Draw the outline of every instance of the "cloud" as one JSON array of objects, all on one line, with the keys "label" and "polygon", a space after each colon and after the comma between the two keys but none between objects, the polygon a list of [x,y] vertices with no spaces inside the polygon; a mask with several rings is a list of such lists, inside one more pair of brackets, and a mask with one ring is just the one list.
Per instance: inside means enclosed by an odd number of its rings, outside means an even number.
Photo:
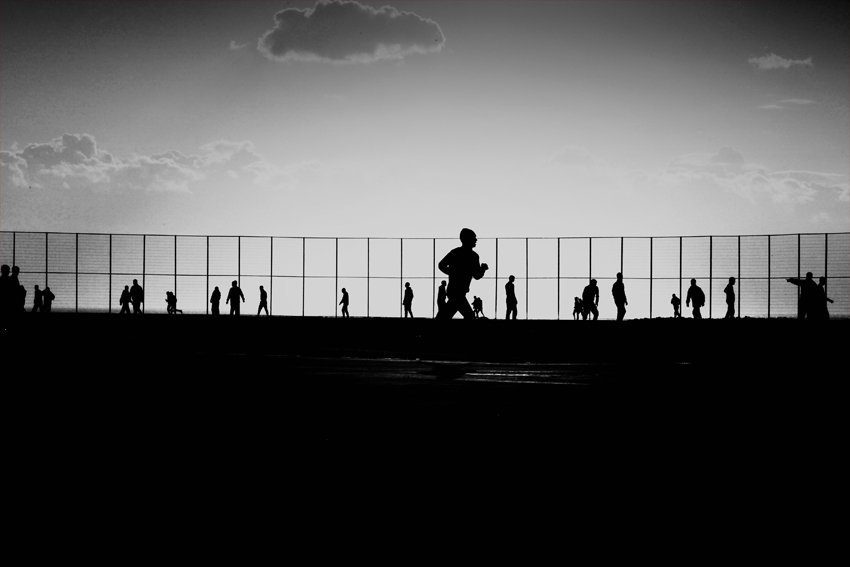
[{"label": "cloud", "polygon": [[174,150],[148,156],[135,155],[128,158],[119,159],[99,149],[93,137],[87,134],[76,135],[66,134],[47,143],[30,144],[21,150],[0,152],[0,171],[4,187],[8,183],[13,187],[43,189],[89,189],[99,191],[190,191],[203,181],[214,181],[225,178],[243,181],[262,187],[280,187],[292,183],[292,177],[284,170],[267,162],[256,152],[252,143],[221,140],[201,146],[199,155],[186,155]]},{"label": "cloud", "polygon": [[785,107],[780,105],[774,104],[769,104],[767,105],[763,105],[758,107],[758,108],[763,109],[784,109]]},{"label": "cloud", "polygon": [[741,154],[732,148],[723,146],[716,154],[704,153],[687,154],[672,160],[667,169],[656,176],[655,181],[662,186],[696,185],[721,189],[738,195],[754,203],[759,195],[764,195],[776,204],[798,205],[814,201],[822,197],[835,200],[846,200],[850,183],[846,175],[794,170],[772,171],[762,166],[747,162]]},{"label": "cloud", "polygon": [[587,168],[591,168],[603,165],[603,161],[582,148],[577,146],[572,145],[564,147],[560,150],[549,160],[548,165]]},{"label": "cloud", "polygon": [[803,105],[814,104],[815,101],[807,99],[788,99],[780,101],[779,100],[779,104],[796,104]]},{"label": "cloud", "polygon": [[811,56],[804,60],[797,60],[785,59],[773,53],[769,55],[760,57],[755,57],[748,59],[748,62],[752,64],[757,68],[766,70],[771,69],[778,69],[780,68],[787,69],[793,66],[805,66],[812,67],[813,65]]},{"label": "cloud", "polygon": [[245,48],[249,45],[249,43],[241,44],[237,44],[235,40],[231,40],[228,49],[232,51],[241,50]]},{"label": "cloud", "polygon": [[288,8],[276,13],[274,17],[276,25],[259,39],[258,50],[269,59],[280,61],[372,62],[384,59],[400,59],[412,53],[439,52],[445,43],[445,38],[438,24],[432,20],[388,6],[377,9],[352,1],[318,1],[313,8],[300,9]]}]

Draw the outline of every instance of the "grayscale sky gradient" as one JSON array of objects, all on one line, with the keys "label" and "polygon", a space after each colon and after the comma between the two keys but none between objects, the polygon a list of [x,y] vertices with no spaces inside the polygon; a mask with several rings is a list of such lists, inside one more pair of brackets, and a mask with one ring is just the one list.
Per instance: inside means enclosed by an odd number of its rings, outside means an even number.
[{"label": "grayscale sky gradient", "polygon": [[0,2],[0,221],[3,230],[310,236],[452,237],[465,225],[483,237],[732,234],[850,231],[850,20],[846,2],[620,1],[467,1],[365,2],[188,1],[4,2]]}]

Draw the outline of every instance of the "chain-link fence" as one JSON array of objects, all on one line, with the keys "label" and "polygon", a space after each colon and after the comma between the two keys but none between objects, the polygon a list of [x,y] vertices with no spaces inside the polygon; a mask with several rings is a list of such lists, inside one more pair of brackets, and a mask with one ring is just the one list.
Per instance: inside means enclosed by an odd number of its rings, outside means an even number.
[{"label": "chain-link fence", "polygon": [[[237,281],[245,295],[242,314],[253,314],[260,303],[260,285],[268,293],[268,309],[272,315],[338,316],[342,287],[349,293],[351,316],[401,317],[405,281],[414,289],[413,314],[418,317],[434,317],[438,287],[446,276],[437,269],[438,261],[460,244],[457,238],[377,238],[200,236],[0,232],[0,263],[20,267],[19,281],[28,291],[28,309],[32,303],[34,286],[49,287],[55,296],[53,311],[119,313],[121,292],[136,279],[145,291],[144,312],[166,313],[166,291],[174,292],[183,313],[210,313],[210,297],[215,286],[222,292],[222,313],[229,312],[225,302],[232,281]],[[745,236],[504,238],[479,238],[476,252],[490,266],[484,278],[473,282],[468,298],[481,297],[486,317],[505,317],[505,282],[513,274],[520,319],[572,319],[574,301],[591,278],[598,280],[600,319],[617,317],[611,289],[618,272],[623,274],[628,303],[626,319],[672,317],[672,294],[681,299],[683,316],[691,316],[685,305],[690,280],[695,278],[707,297],[703,317],[722,317],[726,312],[725,286],[735,276],[736,315],[740,317],[797,317],[798,287],[785,281],[812,272],[816,280],[825,275],[831,317],[850,317],[850,232]]]}]

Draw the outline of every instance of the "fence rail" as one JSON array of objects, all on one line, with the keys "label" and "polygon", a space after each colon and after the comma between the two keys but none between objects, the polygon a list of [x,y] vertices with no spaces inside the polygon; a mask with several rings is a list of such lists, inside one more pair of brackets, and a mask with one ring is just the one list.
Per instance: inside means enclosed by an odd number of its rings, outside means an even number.
[{"label": "fence rail", "polygon": [[[437,270],[437,262],[460,242],[455,238],[397,238],[196,236],[1,231],[0,236],[0,263],[18,266],[31,305],[33,285],[48,286],[55,295],[54,310],[118,312],[121,291],[136,278],[145,290],[145,311],[166,313],[165,291],[174,291],[184,313],[210,313],[209,297],[216,286],[226,295],[232,280],[238,281],[247,299],[241,312],[250,314],[259,303],[259,285],[268,292],[268,308],[272,315],[338,316],[341,287],[349,290],[351,316],[401,317],[404,282],[410,282],[415,294],[413,313],[418,316],[435,316],[438,283],[447,277]],[[706,293],[706,317],[722,317],[726,310],[724,288],[730,276],[736,278],[736,314],[740,317],[797,317],[798,288],[784,280],[812,272],[815,278],[826,276],[831,316],[850,317],[850,232],[724,236],[479,238],[476,252],[491,267],[483,279],[473,282],[469,295],[482,298],[485,315],[505,317],[505,282],[513,274],[521,319],[572,319],[573,301],[591,278],[598,279],[600,292],[600,318],[615,318],[616,311],[610,289],[618,272],[623,273],[628,303],[626,318],[672,317],[671,295],[676,294],[682,300],[683,316],[690,316],[684,304],[690,280],[695,278]]]}]

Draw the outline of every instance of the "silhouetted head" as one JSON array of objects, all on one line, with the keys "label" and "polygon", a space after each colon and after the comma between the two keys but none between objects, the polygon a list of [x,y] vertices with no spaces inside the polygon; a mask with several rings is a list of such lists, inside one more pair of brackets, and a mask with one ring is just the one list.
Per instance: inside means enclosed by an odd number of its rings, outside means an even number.
[{"label": "silhouetted head", "polygon": [[821,276],[819,279],[819,284],[824,285],[826,284],[827,280],[828,279],[824,276]]},{"label": "silhouetted head", "polygon": [[137,279],[133,279],[133,283],[134,285],[138,284],[138,280]]},{"label": "silhouetted head", "polygon": [[477,237],[473,230],[467,228],[463,228],[460,233],[460,239],[463,244],[470,247],[475,247],[477,241]]},{"label": "silhouetted head", "polygon": [[591,279],[590,283],[591,285],[595,285],[597,284],[597,280],[595,279]]},{"label": "silhouetted head", "polygon": [[444,280],[441,281],[441,286],[443,286],[447,285],[447,282]]},{"label": "silhouetted head", "polygon": [[344,293],[346,292],[346,289],[344,288],[343,287],[341,291]]},{"label": "silhouetted head", "polygon": [[219,290],[218,286],[215,286],[215,290],[218,291]]},{"label": "silhouetted head", "polygon": [[232,287],[237,287],[237,280],[233,280],[232,283]]},{"label": "silhouetted head", "polygon": [[729,283],[732,284],[734,284],[736,281],[735,277],[730,277],[729,279]]},{"label": "silhouetted head", "polygon": [[260,290],[263,290],[263,286],[261,284],[259,287]]},{"label": "silhouetted head", "polygon": [[37,286],[36,284],[34,287],[35,290],[38,290],[39,288],[38,284]]},{"label": "silhouetted head", "polygon": [[409,288],[410,286],[409,282],[406,282],[405,285],[406,288]]},{"label": "silhouetted head", "polygon": [[675,293],[673,293],[672,296],[672,298],[676,298],[677,297]]},{"label": "silhouetted head", "polygon": [[45,292],[49,292],[50,290],[49,286],[46,286],[44,289]]},{"label": "silhouetted head", "polygon": [[8,265],[4,264],[0,267],[0,274],[5,275],[3,276],[8,276],[10,272],[10,268]]},{"label": "silhouetted head", "polygon": [[619,271],[616,276],[617,280],[622,280],[623,276],[621,272],[620,274]]},{"label": "silhouetted head", "polygon": [[19,274],[20,270],[21,269],[17,266],[13,266],[12,269],[12,274],[15,275]]},{"label": "silhouetted head", "polygon": [[129,285],[125,285],[124,288],[125,291],[129,291]]},{"label": "silhouetted head", "polygon": [[691,279],[690,282],[693,285],[697,284],[696,283],[696,279]]},{"label": "silhouetted head", "polygon": [[510,275],[508,279],[509,279],[510,282],[514,282],[515,281],[515,277],[512,275]]},{"label": "silhouetted head", "polygon": [[[809,280],[813,280],[813,276],[812,272],[807,272],[806,275],[806,279]],[[15,269],[17,268],[13,268],[13,272]]]}]

